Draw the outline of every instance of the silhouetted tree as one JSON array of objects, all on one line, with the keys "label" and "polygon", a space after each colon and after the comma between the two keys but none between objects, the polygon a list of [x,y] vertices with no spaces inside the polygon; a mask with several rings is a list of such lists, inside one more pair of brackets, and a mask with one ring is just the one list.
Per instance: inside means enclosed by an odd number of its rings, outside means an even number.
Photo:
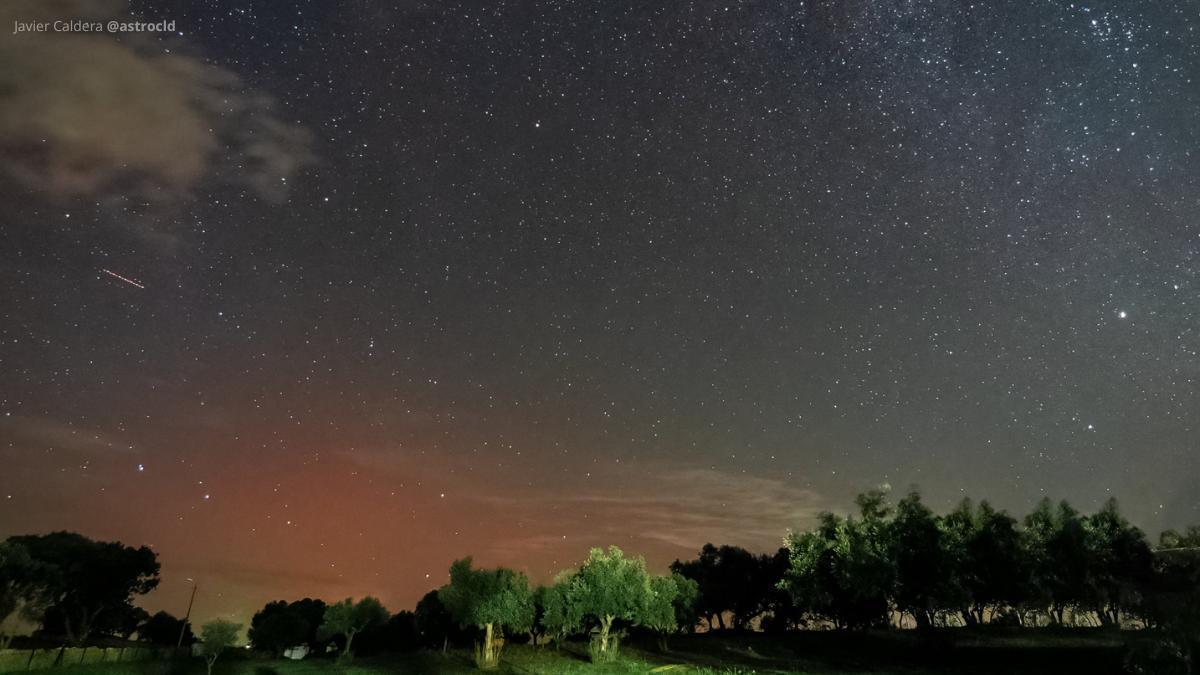
[{"label": "silhouetted tree", "polygon": [[288,610],[302,619],[308,628],[301,641],[295,644],[307,644],[312,652],[318,651],[324,646],[325,641],[321,639],[318,634],[324,619],[327,604],[320,599],[305,598],[289,603]]},{"label": "silhouetted tree", "polygon": [[685,562],[677,560],[671,565],[671,571],[697,581],[699,592],[697,611],[712,626],[713,618],[721,629],[726,629],[724,614],[730,613],[734,629],[746,629],[765,609],[768,595],[779,579],[771,579],[770,559],[765,556],[757,556],[740,547],[725,545],[718,547],[706,543],[695,560]]},{"label": "silhouetted tree", "polygon": [[1055,507],[1048,499],[1043,499],[1026,519],[1025,527],[1032,566],[1032,586],[1035,602],[1045,608],[1054,624],[1064,625],[1066,611],[1084,604],[1088,599],[1089,550],[1087,529],[1078,512],[1064,500]]},{"label": "silhouetted tree", "polygon": [[23,546],[41,569],[46,587],[55,600],[47,615],[60,622],[67,639],[76,644],[83,644],[96,626],[122,626],[122,621],[132,610],[133,597],[150,591],[158,585],[159,564],[155,553],[147,547],[132,548],[115,542],[96,542],[74,533],[58,532],[49,534],[12,537],[9,541]]},{"label": "silhouetted tree", "polygon": [[1009,608],[1020,623],[1031,598],[1031,566],[1024,537],[1016,520],[1004,512],[995,510],[985,500],[976,509],[969,499],[964,499],[954,510],[941,519],[944,541],[951,568],[948,574],[948,592],[945,609],[958,611],[968,626],[985,622],[989,608],[994,616],[1004,608]]},{"label": "silhouetted tree", "polygon": [[[9,540],[0,543],[0,629],[10,617],[17,614],[29,620],[40,621],[46,609],[53,600],[50,590],[48,577],[41,564],[34,560],[24,546],[16,542]],[[0,649],[6,648],[12,637],[0,630]]]},{"label": "silhouetted tree", "polygon": [[370,627],[362,631],[356,641],[356,653],[367,655],[383,652],[400,652],[414,650],[420,645],[420,638],[417,631],[414,612],[408,611],[400,611],[393,615],[384,623]]},{"label": "silhouetted tree", "polygon": [[275,601],[269,603],[253,615],[248,632],[248,638],[252,646],[256,649],[268,651],[278,656],[288,649],[307,642],[313,627],[304,616],[285,601]]},{"label": "silhouetted tree", "polygon": [[765,613],[760,625],[762,630],[773,633],[784,632],[798,627],[804,623],[804,614],[796,605],[790,593],[781,585],[790,567],[789,553],[787,547],[779,549],[774,555],[762,559],[762,575],[766,586],[763,609]]},{"label": "silhouetted tree", "polygon": [[158,646],[175,647],[179,642],[181,631],[183,631],[183,645],[190,645],[196,641],[189,622],[186,626],[184,620],[176,617],[165,611],[159,611],[146,620],[138,629],[139,639]]},{"label": "silhouetted tree", "polygon": [[1142,590],[1148,582],[1153,570],[1153,553],[1142,531],[1129,523],[1120,513],[1116,499],[1108,499],[1100,510],[1086,519],[1088,549],[1089,553],[1088,596],[1092,607],[1103,625],[1120,626],[1123,611],[1134,610],[1141,602]]},{"label": "silhouetted tree", "polygon": [[952,590],[949,576],[952,566],[938,518],[921,501],[919,493],[914,490],[898,502],[890,530],[891,554],[895,563],[896,573],[894,599],[896,608],[913,616],[919,629],[931,627],[938,609],[947,606]]},{"label": "silhouetted tree", "polygon": [[414,612],[417,631],[423,644],[440,648],[445,655],[449,642],[458,635],[459,629],[457,624],[440,599],[438,590],[427,592],[417,604]]}]

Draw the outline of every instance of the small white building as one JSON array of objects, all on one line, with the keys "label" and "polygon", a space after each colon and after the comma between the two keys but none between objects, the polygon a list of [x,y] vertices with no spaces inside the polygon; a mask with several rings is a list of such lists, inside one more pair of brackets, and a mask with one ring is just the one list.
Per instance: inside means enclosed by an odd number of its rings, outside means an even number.
[{"label": "small white building", "polygon": [[308,655],[310,650],[308,644],[304,644],[296,646],[287,649],[283,652],[283,656],[288,659],[295,660],[302,660]]}]

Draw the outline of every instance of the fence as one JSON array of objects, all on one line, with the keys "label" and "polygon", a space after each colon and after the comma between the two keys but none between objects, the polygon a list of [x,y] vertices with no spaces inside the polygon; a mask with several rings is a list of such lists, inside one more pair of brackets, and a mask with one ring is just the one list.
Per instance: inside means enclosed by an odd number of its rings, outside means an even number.
[{"label": "fence", "polygon": [[168,648],[129,645],[117,647],[65,647],[42,649],[8,649],[0,650],[0,673],[6,673],[41,670],[86,664],[149,661],[169,658],[175,650]]}]

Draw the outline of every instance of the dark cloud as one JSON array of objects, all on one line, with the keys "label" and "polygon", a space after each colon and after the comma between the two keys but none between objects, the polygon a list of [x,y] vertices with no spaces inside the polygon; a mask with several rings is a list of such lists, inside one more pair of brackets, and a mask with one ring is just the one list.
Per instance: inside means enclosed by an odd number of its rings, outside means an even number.
[{"label": "dark cloud", "polygon": [[[306,131],[276,116],[270,98],[248,89],[234,73],[187,54],[185,40],[174,35],[42,32],[16,35],[0,44],[0,99],[0,170],[5,180],[46,199],[79,198],[156,208],[177,202],[207,178],[242,183],[270,200],[283,197],[287,178],[309,159]],[[124,3],[96,0],[57,3],[11,2],[0,6],[0,18],[7,27],[15,21],[75,19],[98,20],[129,17]]]}]

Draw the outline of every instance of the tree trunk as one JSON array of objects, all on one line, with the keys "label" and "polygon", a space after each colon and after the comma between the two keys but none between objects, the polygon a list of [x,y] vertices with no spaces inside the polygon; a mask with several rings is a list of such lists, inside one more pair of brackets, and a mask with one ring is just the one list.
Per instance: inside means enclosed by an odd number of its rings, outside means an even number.
[{"label": "tree trunk", "polygon": [[349,658],[351,651],[351,647],[354,636],[356,631],[350,629],[347,633],[347,637],[345,646],[343,650],[342,657],[345,658]]},{"label": "tree trunk", "polygon": [[614,619],[613,615],[607,615],[603,617],[601,624],[600,647],[600,652],[607,657],[609,653],[608,641],[609,641],[611,625]]},{"label": "tree trunk", "polygon": [[482,648],[481,661],[485,667],[494,667],[498,662],[494,644],[495,638],[494,626],[492,622],[485,624],[485,640]]},{"label": "tree trunk", "polygon": [[726,625],[724,621],[722,612],[718,612],[716,615],[718,620],[719,627],[722,631],[726,630]]}]

